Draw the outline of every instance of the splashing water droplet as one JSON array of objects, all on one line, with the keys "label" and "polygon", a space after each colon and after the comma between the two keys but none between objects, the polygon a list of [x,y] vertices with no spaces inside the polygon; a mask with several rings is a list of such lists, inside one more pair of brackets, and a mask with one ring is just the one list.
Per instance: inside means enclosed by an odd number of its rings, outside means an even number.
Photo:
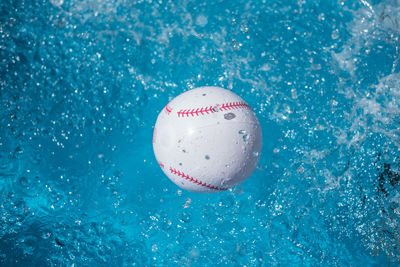
[{"label": "splashing water droplet", "polygon": [[191,217],[190,213],[186,212],[183,212],[181,216],[180,221],[183,223],[187,223],[191,221]]}]

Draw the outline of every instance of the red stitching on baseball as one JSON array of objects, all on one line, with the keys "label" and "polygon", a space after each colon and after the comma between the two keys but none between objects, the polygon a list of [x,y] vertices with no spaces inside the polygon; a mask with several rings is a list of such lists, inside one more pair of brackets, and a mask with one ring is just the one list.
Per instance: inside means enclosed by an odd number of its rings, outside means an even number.
[{"label": "red stitching on baseball", "polygon": [[[213,108],[213,106],[208,106],[210,107],[204,107],[193,109],[182,109],[177,112],[178,117],[200,116],[202,115],[211,114],[218,111],[218,109],[217,108]],[[252,108],[246,103],[244,102],[231,102],[229,103],[225,103],[221,105],[217,105],[221,111],[225,111],[235,109],[245,108],[250,109]]]},{"label": "red stitching on baseball", "polygon": [[224,191],[228,190],[228,188],[216,187],[196,179],[195,179],[184,173],[171,167],[170,166],[170,171],[171,173],[176,175],[196,184],[213,190]]},{"label": "red stitching on baseball", "polygon": [[232,103],[228,103],[222,104],[221,108],[219,109],[224,111],[232,109],[246,108],[251,109],[249,105],[247,103],[243,102],[234,102]]},{"label": "red stitching on baseball", "polygon": [[168,103],[165,108],[166,113],[169,114],[172,112],[172,109],[169,105]]},{"label": "red stitching on baseball", "polygon": [[160,162],[158,162],[159,166],[163,169],[164,169],[164,164]]}]

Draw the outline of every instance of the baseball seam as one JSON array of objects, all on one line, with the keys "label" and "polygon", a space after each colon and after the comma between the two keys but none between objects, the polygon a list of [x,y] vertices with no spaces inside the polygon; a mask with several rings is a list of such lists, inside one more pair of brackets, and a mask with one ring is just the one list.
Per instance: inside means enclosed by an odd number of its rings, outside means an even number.
[{"label": "baseball seam", "polygon": [[191,115],[192,117],[197,116],[205,115],[220,111],[225,111],[235,109],[239,109],[244,108],[251,109],[249,105],[247,103],[243,102],[232,102],[228,103],[225,103],[221,105],[216,105],[216,107],[211,106],[192,109],[182,109],[177,112],[178,117],[188,117]]},{"label": "baseball seam", "polygon": [[211,185],[194,178],[174,168],[170,167],[170,169],[169,169],[171,173],[176,175],[186,180],[196,184],[213,190],[224,191],[228,190],[228,188],[226,188],[214,186]]},{"label": "baseball seam", "polygon": [[168,103],[165,108],[166,113],[169,115],[172,111],[172,109],[169,105]]}]

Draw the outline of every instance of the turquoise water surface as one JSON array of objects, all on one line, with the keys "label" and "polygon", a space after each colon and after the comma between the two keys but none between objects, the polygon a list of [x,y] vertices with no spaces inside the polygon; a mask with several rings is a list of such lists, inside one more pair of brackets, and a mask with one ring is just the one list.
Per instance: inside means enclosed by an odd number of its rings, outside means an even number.
[{"label": "turquoise water surface", "polygon": [[[227,1],[31,0],[1,0],[0,9],[0,266],[200,266],[226,265],[233,266],[400,266],[400,75],[399,70],[400,2],[395,0],[379,1],[283,1],[271,0]],[[206,85],[223,87],[231,90],[246,100],[258,115],[263,131],[263,147],[258,168],[248,180],[233,190],[216,194],[199,194],[182,191],[163,174],[154,157],[151,143],[153,127],[158,114],[170,100],[184,91]]]}]

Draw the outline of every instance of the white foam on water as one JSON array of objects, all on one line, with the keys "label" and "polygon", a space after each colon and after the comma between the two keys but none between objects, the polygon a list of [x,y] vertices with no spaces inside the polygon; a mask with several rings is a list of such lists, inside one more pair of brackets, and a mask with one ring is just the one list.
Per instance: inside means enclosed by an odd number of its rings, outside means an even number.
[{"label": "white foam on water", "polygon": [[355,104],[353,108],[353,114],[359,114],[352,118],[358,124],[354,124],[354,130],[359,131],[363,128],[363,130],[372,131],[376,133],[380,133],[386,135],[388,139],[395,143],[400,149],[399,134],[400,98],[400,73],[394,73],[380,79],[378,84],[372,86],[373,90],[369,90],[370,92],[366,95],[359,98],[355,98]]},{"label": "white foam on water", "polygon": [[[367,0],[361,0],[362,6],[357,11],[353,12],[354,19],[346,25],[351,36],[340,52],[333,52],[332,55],[339,67],[341,69],[348,72],[354,77],[354,72],[356,68],[354,63],[357,61],[357,57],[360,53],[364,53],[360,50],[364,49],[367,54],[370,52],[369,48],[378,40],[382,40],[382,37],[386,35],[387,38],[394,38],[398,40],[398,37],[391,35],[391,31],[398,32],[400,31],[400,7],[398,1],[384,1],[384,2],[373,7]],[[398,64],[397,60],[394,64]]]},{"label": "white foam on water", "polygon": [[[398,1],[385,1],[377,5],[371,5],[368,1],[362,0],[360,8],[353,12],[353,20],[347,24],[350,36],[338,52],[332,52],[333,63],[338,67],[338,76],[343,72],[350,74],[350,78],[342,78],[338,84],[338,88],[350,104],[350,110],[344,112],[343,123],[349,127],[340,127],[333,125],[335,129],[336,146],[341,149],[350,163],[350,168],[339,176],[332,176],[328,173],[323,174],[326,178],[323,192],[328,192],[332,189],[340,190],[346,192],[346,188],[340,186],[340,181],[347,181],[346,185],[359,183],[362,189],[360,194],[364,194],[368,204],[368,209],[354,197],[346,200],[349,207],[354,210],[354,218],[362,219],[359,225],[355,224],[355,228],[361,235],[361,243],[370,250],[371,254],[378,255],[382,253],[393,259],[398,259],[394,251],[399,241],[397,236],[399,209],[395,208],[399,201],[398,187],[392,185],[393,181],[389,182],[390,174],[380,174],[383,170],[383,163],[390,163],[393,167],[389,172],[397,174],[398,154],[400,147],[400,75],[398,68],[398,50],[400,7]],[[378,75],[369,84],[363,81],[369,78],[360,70],[367,65],[368,56],[371,51],[379,52],[385,45],[393,47],[396,54],[393,58],[391,72]],[[379,183],[389,187],[386,192],[387,196],[383,193]],[[385,228],[388,233],[393,233],[392,238],[383,232]]]}]

